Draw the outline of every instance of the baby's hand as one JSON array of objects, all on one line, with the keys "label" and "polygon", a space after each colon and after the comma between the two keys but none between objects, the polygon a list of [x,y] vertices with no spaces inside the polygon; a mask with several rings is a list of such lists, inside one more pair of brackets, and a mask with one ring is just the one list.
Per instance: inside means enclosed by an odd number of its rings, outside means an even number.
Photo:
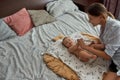
[{"label": "baby's hand", "polygon": [[80,45],[76,48],[79,49],[80,51],[83,50]]},{"label": "baby's hand", "polygon": [[79,47],[80,45],[82,49],[84,49],[86,45],[85,44],[82,38],[80,39],[77,40],[77,41],[79,45]]},{"label": "baby's hand", "polygon": [[77,43],[80,44],[80,39],[77,39]]}]

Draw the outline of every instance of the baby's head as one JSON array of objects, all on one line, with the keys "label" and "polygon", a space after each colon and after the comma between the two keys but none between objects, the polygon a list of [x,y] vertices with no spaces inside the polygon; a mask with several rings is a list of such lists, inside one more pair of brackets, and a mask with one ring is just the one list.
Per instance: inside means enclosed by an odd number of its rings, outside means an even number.
[{"label": "baby's head", "polygon": [[63,45],[68,48],[74,45],[75,43],[73,39],[69,37],[65,37],[62,42]]}]

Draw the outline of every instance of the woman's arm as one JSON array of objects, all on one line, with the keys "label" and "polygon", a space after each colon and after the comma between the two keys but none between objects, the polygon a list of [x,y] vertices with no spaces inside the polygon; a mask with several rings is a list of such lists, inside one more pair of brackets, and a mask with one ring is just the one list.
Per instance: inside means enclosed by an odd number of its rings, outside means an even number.
[{"label": "woman's arm", "polygon": [[82,48],[94,54],[107,60],[111,59],[111,57],[104,52],[105,51],[94,49],[96,48],[91,47],[87,45],[86,46],[82,39],[79,39],[79,44],[81,47]]},{"label": "woman's arm", "polygon": [[112,58],[104,52],[105,51],[95,49],[91,47],[87,46],[85,46],[84,49],[94,54],[107,60],[110,60]]},{"label": "woman's arm", "polygon": [[94,44],[90,44],[89,46],[95,48],[93,49],[104,50],[105,49],[105,45],[104,44],[100,44],[92,43]]}]

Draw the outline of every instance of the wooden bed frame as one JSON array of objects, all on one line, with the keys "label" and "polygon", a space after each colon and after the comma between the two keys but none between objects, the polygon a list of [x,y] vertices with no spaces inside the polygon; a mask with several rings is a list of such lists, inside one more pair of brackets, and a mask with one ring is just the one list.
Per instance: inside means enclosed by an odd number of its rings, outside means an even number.
[{"label": "wooden bed frame", "polygon": [[[0,18],[5,17],[12,14],[16,12],[22,8],[25,7],[27,9],[45,9],[45,5],[49,2],[54,0],[0,0]],[[87,5],[88,7],[88,4],[90,4],[94,2],[99,2],[102,0],[73,0],[76,5],[77,3],[77,5],[79,8],[80,9],[84,11],[84,9]]]}]

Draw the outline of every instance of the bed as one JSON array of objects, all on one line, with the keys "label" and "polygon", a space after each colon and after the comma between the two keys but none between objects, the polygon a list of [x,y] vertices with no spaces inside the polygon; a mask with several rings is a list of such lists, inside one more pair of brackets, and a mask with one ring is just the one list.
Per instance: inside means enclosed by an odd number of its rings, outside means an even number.
[{"label": "bed", "polygon": [[[100,58],[90,65],[81,62],[73,56],[74,57],[68,57],[69,55],[70,54],[65,55],[63,54],[65,57],[61,58],[55,50],[60,50],[55,48],[54,46],[58,46],[60,44],[58,40],[58,42],[53,42],[52,39],[60,34],[62,34],[66,36],[74,36],[79,33],[83,32],[91,34],[97,36],[99,36],[99,26],[95,28],[88,22],[88,19],[87,14],[79,10],[77,6],[74,4],[72,0],[31,0],[31,2],[30,2],[26,0],[21,1],[17,0],[18,1],[12,0],[11,6],[8,5],[8,2],[10,2],[10,0],[5,0],[0,3],[0,9],[2,12],[0,15],[1,19],[16,12],[20,9],[24,7],[28,9],[46,9],[47,12],[55,18],[55,21],[49,23],[34,27],[25,34],[21,36],[18,36],[12,29],[6,32],[5,32],[1,35],[0,36],[5,38],[3,38],[0,42],[0,80],[66,80],[63,78],[58,76],[49,69],[45,64],[43,60],[43,54],[46,52],[52,53],[55,56],[64,60],[62,61],[64,62],[69,66],[78,73],[78,75],[82,78],[79,80],[102,80],[102,74],[107,70],[108,66],[108,62]],[[69,62],[65,61],[66,57],[67,57],[70,58],[68,60],[72,59],[76,59],[76,61],[82,63],[80,64],[84,65],[81,69],[80,65],[78,68],[73,68],[76,66],[72,65],[73,61],[69,64],[67,64]],[[6,24],[3,20],[1,21],[0,22],[0,28],[4,30],[0,30],[5,31],[8,27],[4,29],[3,29]],[[83,72],[79,72],[80,69]],[[10,36],[9,37],[5,37],[6,36]],[[3,28],[1,28],[2,25]],[[94,71],[94,73],[91,72]],[[3,6],[6,5],[8,6]],[[18,7],[13,7],[16,6]]]}]

